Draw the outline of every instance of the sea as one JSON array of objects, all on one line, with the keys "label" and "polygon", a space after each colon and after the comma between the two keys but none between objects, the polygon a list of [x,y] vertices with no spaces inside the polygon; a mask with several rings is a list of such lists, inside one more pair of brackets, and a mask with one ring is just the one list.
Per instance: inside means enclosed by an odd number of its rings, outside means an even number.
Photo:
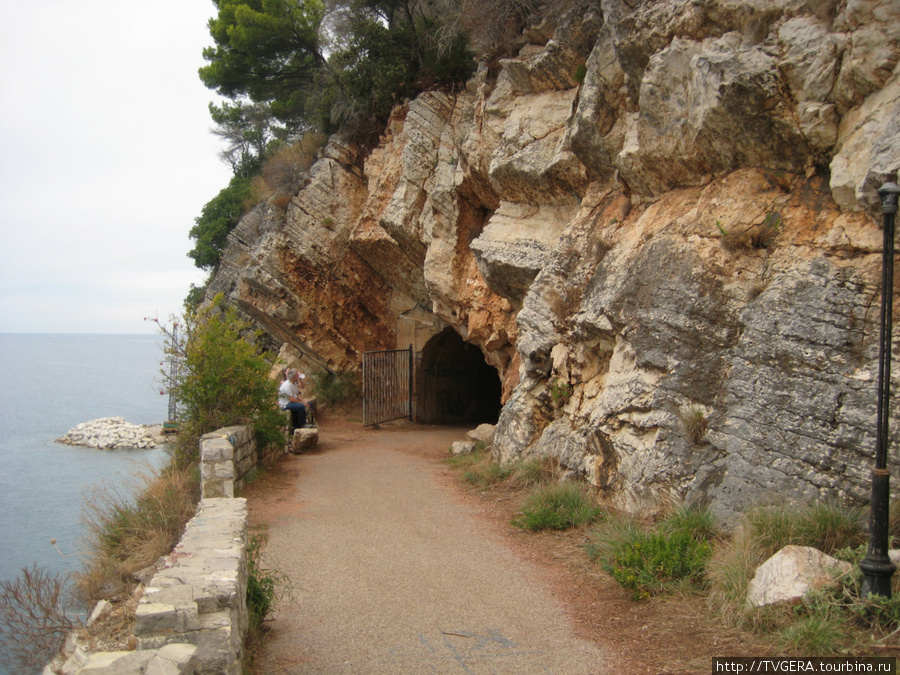
[{"label": "sea", "polygon": [[168,395],[161,393],[165,360],[162,335],[0,334],[0,581],[14,580],[23,568],[34,566],[65,576],[83,567],[87,545],[83,513],[96,491],[131,484],[135,475],[160,466],[169,458],[164,447],[146,450],[105,450],[68,446],[54,441],[80,423],[104,417],[122,417],[131,424],[162,424],[168,416]]}]

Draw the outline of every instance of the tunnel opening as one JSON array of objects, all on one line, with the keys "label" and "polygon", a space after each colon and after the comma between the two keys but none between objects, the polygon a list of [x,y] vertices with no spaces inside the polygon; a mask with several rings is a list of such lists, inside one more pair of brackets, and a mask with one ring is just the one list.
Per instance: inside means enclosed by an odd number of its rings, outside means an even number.
[{"label": "tunnel opening", "polygon": [[422,350],[417,380],[416,417],[418,421],[428,424],[477,425],[483,423],[497,423],[501,406],[502,384],[497,370],[486,362],[484,356],[478,347],[465,341],[450,327],[431,338]]}]

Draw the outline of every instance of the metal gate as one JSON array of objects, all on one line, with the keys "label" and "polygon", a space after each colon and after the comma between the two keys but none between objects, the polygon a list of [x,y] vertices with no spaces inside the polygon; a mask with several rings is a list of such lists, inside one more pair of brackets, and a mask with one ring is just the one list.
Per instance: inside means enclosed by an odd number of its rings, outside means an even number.
[{"label": "metal gate", "polygon": [[363,409],[364,425],[368,426],[383,422],[404,418],[412,419],[413,361],[413,351],[411,346],[407,349],[364,352],[362,360],[363,372]]}]

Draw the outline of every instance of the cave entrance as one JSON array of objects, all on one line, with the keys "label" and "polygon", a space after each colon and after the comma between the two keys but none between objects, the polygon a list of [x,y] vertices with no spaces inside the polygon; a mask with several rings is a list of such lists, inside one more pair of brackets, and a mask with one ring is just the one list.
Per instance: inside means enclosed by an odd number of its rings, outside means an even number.
[{"label": "cave entrance", "polygon": [[471,425],[497,422],[501,406],[502,384],[497,370],[486,362],[481,350],[473,344],[465,342],[452,328],[447,328],[428,341],[422,350],[420,365],[418,369],[416,417],[418,421],[428,424],[448,424]]}]

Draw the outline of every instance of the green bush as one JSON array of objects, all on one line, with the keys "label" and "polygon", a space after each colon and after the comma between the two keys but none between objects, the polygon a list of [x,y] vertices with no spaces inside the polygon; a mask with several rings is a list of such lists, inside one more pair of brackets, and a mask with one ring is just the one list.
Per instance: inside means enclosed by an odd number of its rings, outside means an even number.
[{"label": "green bush", "polygon": [[820,656],[836,655],[842,652],[848,636],[848,629],[846,621],[840,617],[828,613],[808,615],[788,624],[778,632],[777,640],[781,647],[796,655],[803,655],[814,654]]},{"label": "green bush", "polygon": [[523,486],[528,487],[545,484],[554,479],[558,471],[558,462],[555,458],[543,456],[533,456],[514,464],[513,470],[513,478],[516,483]]},{"label": "green bush", "polygon": [[787,545],[811,546],[829,554],[838,549],[857,546],[865,540],[862,525],[864,510],[859,507],[843,507],[828,502],[803,507],[781,506],[759,508],[749,512],[746,517],[751,534],[767,558]]},{"label": "green bush", "polygon": [[503,465],[488,458],[487,460],[474,464],[467,470],[463,473],[463,479],[470,484],[481,489],[486,489],[501,483],[506,480],[512,475],[513,471],[512,467]]},{"label": "green bush", "polygon": [[[837,654],[849,650],[871,649],[874,640],[885,640],[900,627],[900,601],[873,596],[861,598],[861,572],[858,566],[866,550],[861,525],[863,511],[857,507],[841,507],[831,503],[806,506],[781,506],[756,509],[746,514],[744,522],[728,541],[719,545],[707,567],[710,590],[710,606],[727,625],[741,627],[760,635],[773,638],[780,648],[794,654]],[[802,602],[790,607],[748,608],[745,603],[747,585],[760,564],[786,545],[811,546],[852,564],[850,572],[837,577],[834,583],[809,592]]]},{"label": "green bush", "polygon": [[561,530],[592,523],[604,517],[605,513],[594,501],[588,489],[585,485],[574,482],[564,482],[538,488],[527,497],[520,516],[511,522],[518,527],[535,531],[546,529]]},{"label": "green bush", "polygon": [[223,308],[221,294],[210,305],[195,312],[186,312],[179,333],[161,326],[166,337],[166,351],[179,362],[178,375],[172,389],[180,409],[179,432],[172,457],[179,466],[186,466],[197,461],[200,436],[226,426],[248,424],[254,427],[257,443],[263,447],[272,443],[283,443],[283,416],[277,406],[277,384],[269,377],[272,356],[259,351],[249,339],[259,335],[249,323],[239,318],[234,308]]},{"label": "green bush", "polygon": [[209,271],[215,270],[218,266],[227,241],[228,234],[232,231],[246,211],[246,205],[252,192],[251,178],[234,175],[228,185],[204,206],[200,216],[196,218],[194,227],[189,231],[189,237],[195,241],[194,247],[188,254],[198,268]]},{"label": "green bush", "polygon": [[682,509],[649,530],[641,527],[632,519],[617,519],[598,532],[596,541],[589,546],[589,552],[620,585],[631,591],[635,599],[647,598],[686,585],[696,588],[706,587],[705,566],[712,553],[711,538],[716,534],[712,516],[705,510]]},{"label": "green bush", "polygon": [[480,447],[476,446],[476,449],[470,453],[456,455],[452,455],[444,460],[446,464],[453,468],[462,469],[466,470],[478,465],[487,461],[487,456],[484,447]]}]

